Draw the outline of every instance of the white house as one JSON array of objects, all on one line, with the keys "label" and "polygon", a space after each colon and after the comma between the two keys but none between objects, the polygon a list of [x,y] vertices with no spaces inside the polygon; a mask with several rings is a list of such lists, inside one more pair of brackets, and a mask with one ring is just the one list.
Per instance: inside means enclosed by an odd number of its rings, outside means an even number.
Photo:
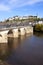
[{"label": "white house", "polygon": [[43,24],[43,21],[39,21],[38,24]]},{"label": "white house", "polygon": [[22,19],[28,19],[28,16],[23,16]]}]

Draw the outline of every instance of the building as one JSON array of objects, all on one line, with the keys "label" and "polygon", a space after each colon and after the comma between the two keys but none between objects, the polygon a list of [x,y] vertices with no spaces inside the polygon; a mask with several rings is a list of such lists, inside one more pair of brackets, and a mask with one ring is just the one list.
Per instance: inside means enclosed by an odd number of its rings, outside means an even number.
[{"label": "building", "polygon": [[37,16],[29,16],[29,18],[37,18]]}]

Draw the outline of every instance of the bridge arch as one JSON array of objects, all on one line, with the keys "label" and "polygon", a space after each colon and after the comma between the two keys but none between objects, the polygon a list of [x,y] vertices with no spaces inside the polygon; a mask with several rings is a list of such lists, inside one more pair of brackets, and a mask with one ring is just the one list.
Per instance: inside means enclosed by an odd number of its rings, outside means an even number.
[{"label": "bridge arch", "polygon": [[20,28],[18,28],[18,33],[20,37],[21,32]]},{"label": "bridge arch", "polygon": [[13,33],[12,29],[10,29],[7,34],[13,34]]},{"label": "bridge arch", "polygon": [[0,36],[1,37],[2,37],[1,33]]},{"label": "bridge arch", "polygon": [[8,37],[13,37],[13,31],[14,30],[10,29],[7,34]]}]

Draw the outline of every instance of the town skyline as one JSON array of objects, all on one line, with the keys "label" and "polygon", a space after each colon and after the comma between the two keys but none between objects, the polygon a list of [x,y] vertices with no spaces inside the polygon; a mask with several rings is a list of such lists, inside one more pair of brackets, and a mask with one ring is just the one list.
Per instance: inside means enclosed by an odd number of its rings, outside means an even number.
[{"label": "town skyline", "polygon": [[30,15],[34,16],[37,16],[41,18],[43,18],[43,0],[25,0],[19,1],[21,0],[1,0],[0,3],[0,21],[2,21],[10,17],[17,16],[15,15],[22,16],[32,16]]}]

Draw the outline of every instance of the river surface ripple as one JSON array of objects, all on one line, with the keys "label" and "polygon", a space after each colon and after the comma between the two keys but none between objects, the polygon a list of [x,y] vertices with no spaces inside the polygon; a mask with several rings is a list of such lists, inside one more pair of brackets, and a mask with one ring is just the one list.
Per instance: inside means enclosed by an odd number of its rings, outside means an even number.
[{"label": "river surface ripple", "polygon": [[6,44],[7,43],[3,43],[1,44],[0,42],[0,59],[5,61],[6,62],[10,65],[43,65],[43,35],[37,34],[33,35],[20,37],[17,39],[12,38],[8,38],[8,43]]}]

